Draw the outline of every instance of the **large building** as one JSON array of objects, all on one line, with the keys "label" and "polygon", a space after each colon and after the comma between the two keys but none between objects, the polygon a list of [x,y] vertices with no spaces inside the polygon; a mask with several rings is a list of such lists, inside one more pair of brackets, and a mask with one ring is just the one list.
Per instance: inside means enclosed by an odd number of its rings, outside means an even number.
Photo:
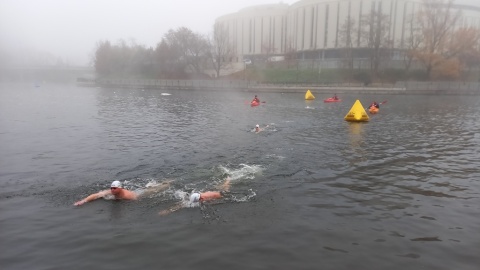
[{"label": "large building", "polygon": [[[301,0],[291,5],[282,3],[249,7],[234,13],[217,18],[216,22],[225,26],[229,33],[229,38],[235,53],[234,62],[241,62],[245,59],[255,59],[275,55],[283,55],[293,52],[301,59],[338,58],[338,49],[346,47],[345,38],[341,34],[349,24],[353,30],[350,34],[350,46],[354,49],[359,49],[365,46],[361,40],[362,18],[373,12],[384,14],[388,21],[388,39],[392,41],[389,46],[394,50],[401,50],[405,48],[405,43],[409,36],[409,25],[413,14],[420,10],[423,4],[422,0]],[[457,26],[471,26],[480,27],[480,6],[454,5],[453,9],[462,11],[462,15],[457,22]]]}]

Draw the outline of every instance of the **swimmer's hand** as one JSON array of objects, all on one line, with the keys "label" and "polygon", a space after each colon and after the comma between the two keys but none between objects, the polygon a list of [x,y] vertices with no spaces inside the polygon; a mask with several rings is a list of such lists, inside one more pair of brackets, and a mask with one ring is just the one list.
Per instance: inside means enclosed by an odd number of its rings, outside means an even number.
[{"label": "swimmer's hand", "polygon": [[182,205],[180,204],[178,204],[171,207],[171,208],[160,211],[159,214],[161,216],[165,216],[182,208]]},{"label": "swimmer's hand", "polygon": [[75,203],[74,202],[74,206],[78,206],[82,205],[87,201],[85,200],[81,200],[79,201]]}]

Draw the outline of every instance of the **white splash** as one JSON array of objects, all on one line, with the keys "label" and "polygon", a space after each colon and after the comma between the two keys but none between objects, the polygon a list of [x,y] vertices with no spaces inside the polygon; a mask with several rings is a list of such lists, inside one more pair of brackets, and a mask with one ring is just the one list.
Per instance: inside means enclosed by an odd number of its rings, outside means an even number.
[{"label": "white splash", "polygon": [[218,166],[224,173],[229,175],[229,176],[232,181],[240,179],[254,179],[256,174],[261,172],[264,169],[259,165],[255,165],[239,164],[240,168],[230,168],[222,166]]}]

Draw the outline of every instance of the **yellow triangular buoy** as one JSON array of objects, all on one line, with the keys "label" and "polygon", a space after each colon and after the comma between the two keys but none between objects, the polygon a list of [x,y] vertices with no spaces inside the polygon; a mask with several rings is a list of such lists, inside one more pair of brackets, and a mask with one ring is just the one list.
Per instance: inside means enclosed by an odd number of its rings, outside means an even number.
[{"label": "yellow triangular buoy", "polygon": [[315,98],[313,94],[312,94],[310,90],[307,90],[306,94],[305,95],[305,100],[314,100]]},{"label": "yellow triangular buoy", "polygon": [[347,121],[360,122],[368,121],[369,119],[369,117],[364,108],[359,100],[356,100],[355,102],[348,113],[347,114],[344,119]]}]

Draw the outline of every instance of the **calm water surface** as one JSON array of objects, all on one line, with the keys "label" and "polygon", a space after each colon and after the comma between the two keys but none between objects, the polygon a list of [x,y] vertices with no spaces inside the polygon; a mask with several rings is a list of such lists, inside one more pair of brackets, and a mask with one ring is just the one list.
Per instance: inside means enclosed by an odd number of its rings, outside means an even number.
[{"label": "calm water surface", "polygon": [[[254,93],[232,92],[79,88],[73,85],[44,84],[39,87],[28,84],[0,84],[0,259],[1,269],[376,269],[480,269],[480,123],[480,96],[400,96],[342,95],[343,102],[332,104],[323,103],[324,96],[317,94],[316,101],[305,101],[303,94],[257,93],[266,103],[252,109],[248,104]],[[175,181],[169,190],[134,202],[100,200],[74,208],[73,203],[91,193],[107,188],[115,178],[132,190],[167,178]],[[227,176],[231,176],[233,198],[198,208],[185,208],[165,217],[157,213],[176,204],[184,192],[210,190]],[[342,119],[357,98],[366,106],[372,101],[387,101],[368,123],[348,123]],[[260,133],[251,132],[256,123],[268,127]]]}]

